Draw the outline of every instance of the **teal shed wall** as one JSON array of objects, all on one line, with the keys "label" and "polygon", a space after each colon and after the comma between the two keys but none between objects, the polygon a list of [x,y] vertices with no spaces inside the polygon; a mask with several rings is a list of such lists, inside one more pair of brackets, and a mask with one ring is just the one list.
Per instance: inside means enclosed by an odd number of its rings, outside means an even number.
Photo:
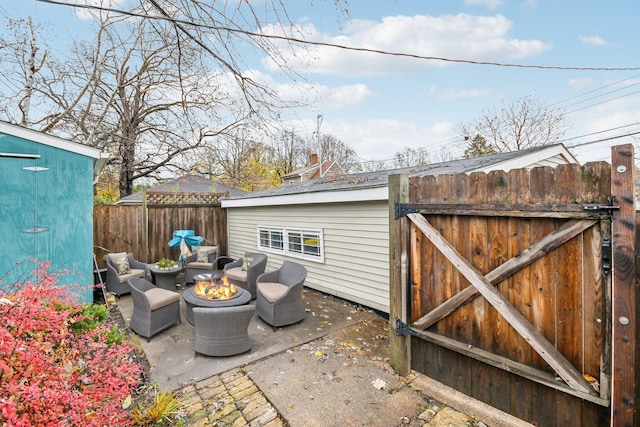
[{"label": "teal shed wall", "polygon": [[35,159],[0,157],[0,227],[3,237],[3,243],[0,247],[0,284],[6,292],[14,283],[33,277],[34,260],[51,262],[50,272],[68,272],[59,277],[59,284],[79,286],[80,301],[92,302],[93,295],[93,158],[10,135],[0,133],[0,153],[6,153],[41,156]]}]

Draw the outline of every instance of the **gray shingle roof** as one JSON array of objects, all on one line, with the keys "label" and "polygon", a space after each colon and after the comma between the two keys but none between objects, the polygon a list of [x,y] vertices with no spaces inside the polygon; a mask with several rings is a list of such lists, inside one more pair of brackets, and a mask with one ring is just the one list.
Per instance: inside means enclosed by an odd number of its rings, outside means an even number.
[{"label": "gray shingle roof", "polygon": [[529,148],[525,150],[501,153],[467,159],[458,159],[440,163],[370,172],[349,174],[338,176],[314,179],[307,181],[294,183],[275,188],[257,192],[246,193],[229,197],[229,199],[245,199],[261,197],[267,197],[318,192],[362,189],[387,186],[389,174],[432,175],[466,173],[484,169],[496,164],[512,160],[525,155],[548,149],[562,145],[560,144]]}]

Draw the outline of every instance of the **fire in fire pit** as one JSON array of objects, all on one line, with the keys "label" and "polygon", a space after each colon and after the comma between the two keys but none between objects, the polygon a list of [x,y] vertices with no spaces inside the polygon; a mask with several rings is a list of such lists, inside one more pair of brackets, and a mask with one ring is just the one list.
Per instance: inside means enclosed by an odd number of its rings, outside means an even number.
[{"label": "fire in fire pit", "polygon": [[224,300],[232,298],[236,295],[237,291],[236,285],[228,283],[227,278],[223,276],[222,279],[222,284],[217,282],[218,277],[210,275],[201,275],[195,277],[194,294],[199,298],[207,300]]}]

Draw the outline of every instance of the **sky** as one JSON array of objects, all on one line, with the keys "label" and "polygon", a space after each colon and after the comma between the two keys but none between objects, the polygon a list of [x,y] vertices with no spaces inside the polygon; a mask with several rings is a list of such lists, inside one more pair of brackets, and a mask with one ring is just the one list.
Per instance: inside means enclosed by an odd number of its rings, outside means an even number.
[{"label": "sky", "polygon": [[[464,149],[464,142],[457,131],[458,125],[471,123],[486,112],[525,96],[536,98],[542,106],[565,115],[569,127],[563,139],[581,162],[609,159],[610,145],[634,143],[633,133],[640,132],[640,26],[640,3],[636,0],[597,1],[575,0],[349,0],[348,14],[337,12],[333,0],[294,0],[284,0],[290,18],[302,28],[307,40],[402,54],[387,55],[321,46],[306,51],[284,52],[290,66],[304,77],[319,101],[287,117],[295,131],[309,138],[319,128],[321,133],[335,136],[355,151],[363,162],[389,160],[405,147],[427,150],[434,162],[448,154],[458,157]],[[35,22],[48,22],[58,44],[88,27],[72,8],[29,0],[4,0],[0,5],[0,14],[14,18],[32,17]],[[291,93],[291,85],[267,58],[254,58],[248,71],[259,76],[283,94]]]}]

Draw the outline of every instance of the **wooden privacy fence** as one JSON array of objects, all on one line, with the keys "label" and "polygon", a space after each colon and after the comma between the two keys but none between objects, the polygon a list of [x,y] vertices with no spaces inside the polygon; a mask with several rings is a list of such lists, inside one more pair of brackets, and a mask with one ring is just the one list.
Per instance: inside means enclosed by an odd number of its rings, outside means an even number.
[{"label": "wooden privacy fence", "polygon": [[636,363],[635,218],[633,182],[633,147],[623,145],[612,150],[613,167],[606,163],[575,165],[482,173],[416,177],[390,176],[391,250],[391,320],[396,332],[391,339],[391,363],[402,374],[416,370],[524,420],[540,426],[585,425],[636,425]]},{"label": "wooden privacy fence", "polygon": [[199,193],[153,192],[144,196],[142,205],[129,206],[123,205],[94,205],[94,251],[100,267],[104,267],[103,256],[108,252],[132,252],[137,259],[150,263],[162,258],[179,259],[179,248],[171,248],[167,245],[175,230],[184,229],[194,230],[195,234],[205,239],[203,244],[218,245],[220,254],[227,254],[227,233],[226,210],[222,209],[218,198],[220,193]]}]

